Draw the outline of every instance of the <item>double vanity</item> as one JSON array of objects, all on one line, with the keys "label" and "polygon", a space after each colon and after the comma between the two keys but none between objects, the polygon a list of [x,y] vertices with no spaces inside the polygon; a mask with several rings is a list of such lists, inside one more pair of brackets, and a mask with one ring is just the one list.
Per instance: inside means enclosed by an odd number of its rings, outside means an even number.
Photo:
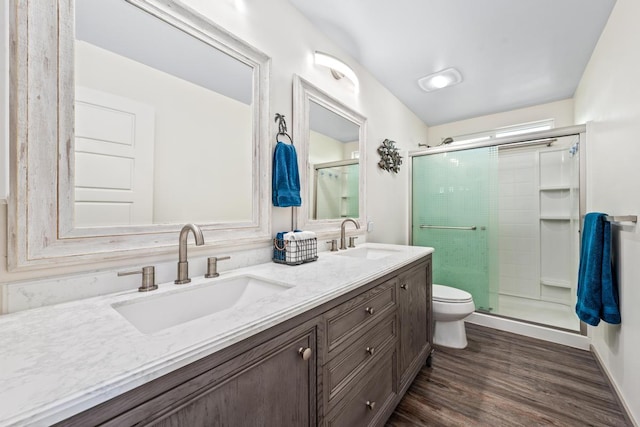
[{"label": "double vanity", "polygon": [[255,425],[256,420],[269,420],[269,425],[382,425],[431,353],[431,248],[368,243],[345,251],[321,253],[317,261],[295,267],[268,263],[222,273],[218,278],[193,277],[189,285],[161,284],[154,292],[127,292],[25,311],[0,318],[2,380],[0,425],[132,425],[137,423],[159,425]]},{"label": "double vanity", "polygon": [[[151,264],[176,253],[176,236],[184,222],[198,222],[210,253],[268,250],[272,243],[271,166],[271,57],[177,0],[118,0],[90,3],[73,0],[48,0],[41,2],[10,1],[11,164],[12,176],[7,215],[7,271],[40,277],[84,270],[106,271],[139,262]],[[383,424],[431,352],[431,248],[371,244],[320,254],[317,261],[293,267],[271,262],[233,270],[208,278],[187,273],[186,231],[182,229],[177,280],[155,286],[153,268],[143,269],[142,289],[69,302],[0,316],[0,425],[207,425],[346,426]],[[293,135],[299,155],[300,180],[307,202],[291,213],[297,228],[316,232],[319,238],[333,235],[347,216],[358,226],[366,223],[367,118],[301,76],[293,74]],[[294,68],[306,69],[306,46]],[[327,83],[314,72],[303,73],[317,83]],[[146,34],[120,43],[121,34]],[[342,123],[348,131],[343,136],[332,133]],[[193,72],[200,69],[208,78],[202,81]],[[340,97],[357,106],[360,99]],[[214,276],[217,259],[210,265],[210,276]],[[210,162],[225,153],[224,161]]]}]

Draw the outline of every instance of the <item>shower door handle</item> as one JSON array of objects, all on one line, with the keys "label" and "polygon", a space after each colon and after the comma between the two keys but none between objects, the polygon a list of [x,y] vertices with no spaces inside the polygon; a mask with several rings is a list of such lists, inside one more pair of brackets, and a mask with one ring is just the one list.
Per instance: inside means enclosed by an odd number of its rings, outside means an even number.
[{"label": "shower door handle", "polygon": [[441,229],[462,230],[470,230],[472,231],[477,229],[477,227],[475,226],[464,227],[456,226],[446,226],[426,225],[420,225],[419,229]]}]

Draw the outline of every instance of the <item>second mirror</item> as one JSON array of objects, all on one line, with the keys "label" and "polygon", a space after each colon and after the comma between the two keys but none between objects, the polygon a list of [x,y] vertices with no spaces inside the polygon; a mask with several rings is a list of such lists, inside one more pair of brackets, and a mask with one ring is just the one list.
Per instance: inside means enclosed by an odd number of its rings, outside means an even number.
[{"label": "second mirror", "polygon": [[318,231],[335,229],[344,218],[364,218],[364,174],[362,169],[364,164],[365,118],[342,103],[298,76],[294,78],[294,140],[298,143],[301,163],[301,187],[303,191],[303,203],[298,215],[298,227]]}]

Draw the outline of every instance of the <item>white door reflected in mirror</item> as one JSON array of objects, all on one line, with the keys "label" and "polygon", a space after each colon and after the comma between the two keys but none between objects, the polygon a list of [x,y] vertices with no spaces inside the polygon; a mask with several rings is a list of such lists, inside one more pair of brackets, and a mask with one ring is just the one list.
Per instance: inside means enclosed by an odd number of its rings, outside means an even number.
[{"label": "white door reflected in mirror", "polygon": [[121,97],[78,86],[76,90],[75,110],[76,114],[75,163],[75,226],[80,227],[149,224],[153,222],[153,172],[155,113],[152,107]]}]

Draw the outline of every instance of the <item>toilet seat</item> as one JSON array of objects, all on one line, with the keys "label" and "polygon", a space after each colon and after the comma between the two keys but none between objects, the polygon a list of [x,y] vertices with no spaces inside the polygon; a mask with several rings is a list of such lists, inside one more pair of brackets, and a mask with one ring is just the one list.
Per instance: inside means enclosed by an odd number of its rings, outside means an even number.
[{"label": "toilet seat", "polygon": [[465,303],[472,302],[472,295],[466,291],[451,287],[437,284],[433,284],[432,293],[433,291],[433,301],[443,302],[448,303]]}]

